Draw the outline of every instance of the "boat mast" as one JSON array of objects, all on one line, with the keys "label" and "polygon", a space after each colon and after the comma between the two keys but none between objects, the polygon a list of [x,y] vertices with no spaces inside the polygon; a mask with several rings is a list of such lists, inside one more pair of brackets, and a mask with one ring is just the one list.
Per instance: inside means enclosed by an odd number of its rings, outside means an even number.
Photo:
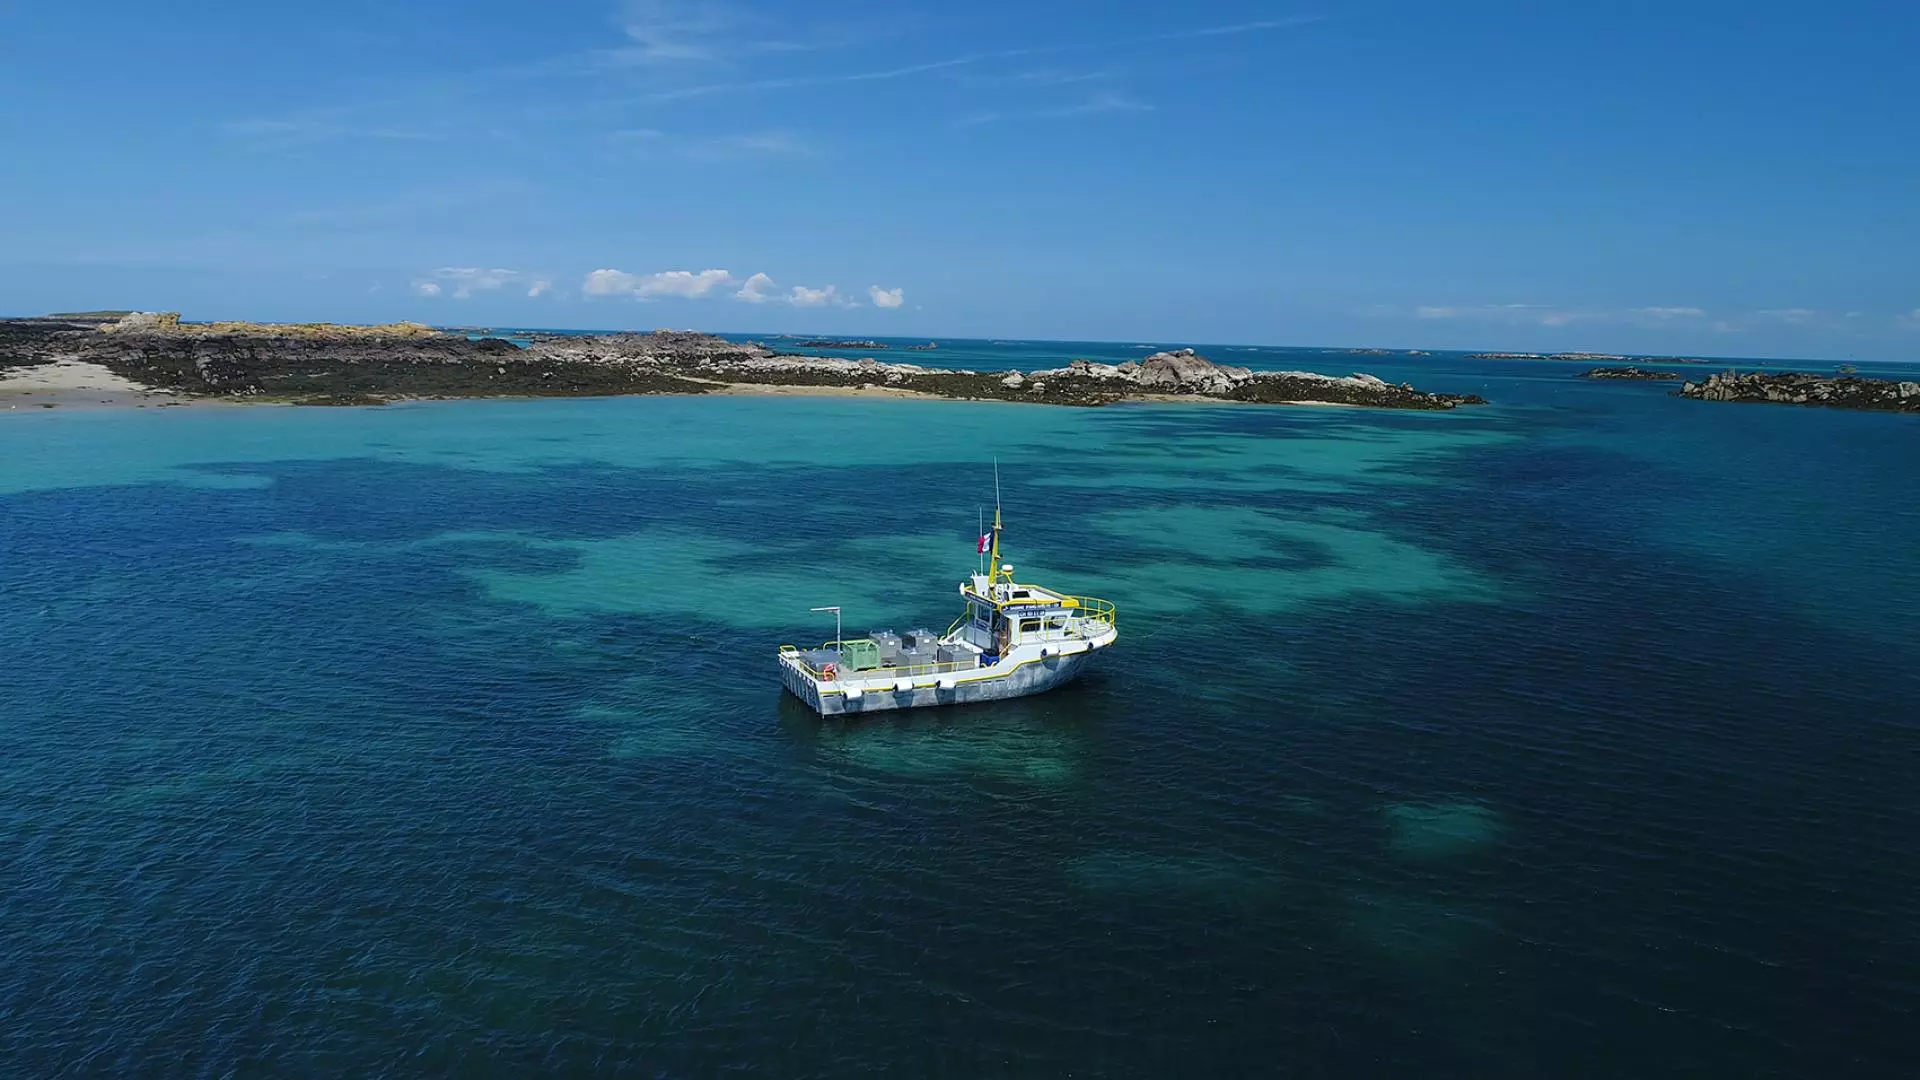
[{"label": "boat mast", "polygon": [[997,456],[994,460],[994,470],[996,505],[995,521],[992,532],[989,585],[996,583],[1002,579],[1003,573],[1000,557],[1000,542],[1002,530],[1001,497]]}]

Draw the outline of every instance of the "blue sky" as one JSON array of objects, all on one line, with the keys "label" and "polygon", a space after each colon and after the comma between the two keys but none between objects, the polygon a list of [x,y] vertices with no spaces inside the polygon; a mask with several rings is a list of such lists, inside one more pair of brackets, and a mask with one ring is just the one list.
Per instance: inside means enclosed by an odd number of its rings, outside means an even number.
[{"label": "blue sky", "polygon": [[1911,360],[1920,353],[1920,3],[1377,3],[967,3],[592,0],[165,5],[102,0],[89,4],[16,3],[1,11],[0,312],[131,306],[213,317],[1016,337],[1683,352]]}]

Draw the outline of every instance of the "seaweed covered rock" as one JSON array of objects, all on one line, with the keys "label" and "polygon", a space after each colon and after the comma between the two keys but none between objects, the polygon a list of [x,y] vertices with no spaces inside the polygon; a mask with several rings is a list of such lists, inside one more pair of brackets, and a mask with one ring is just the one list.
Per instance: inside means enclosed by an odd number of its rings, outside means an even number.
[{"label": "seaweed covered rock", "polygon": [[1829,377],[1797,372],[1740,374],[1730,371],[1713,374],[1700,383],[1689,381],[1674,395],[1704,401],[1767,403],[1920,413],[1920,382],[1841,376]]}]

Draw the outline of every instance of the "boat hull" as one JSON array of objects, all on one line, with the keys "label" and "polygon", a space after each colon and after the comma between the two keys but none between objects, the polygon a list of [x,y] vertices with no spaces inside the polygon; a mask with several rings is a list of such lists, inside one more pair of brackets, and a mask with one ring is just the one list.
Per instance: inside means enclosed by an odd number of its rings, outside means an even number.
[{"label": "boat hull", "polygon": [[959,680],[949,688],[942,688],[935,680],[923,679],[912,689],[866,689],[856,694],[822,685],[787,663],[781,664],[784,687],[823,716],[848,716],[905,709],[988,702],[1030,696],[1056,688],[1082,675],[1098,653],[1096,648],[1073,653],[1030,660],[1003,674]]}]

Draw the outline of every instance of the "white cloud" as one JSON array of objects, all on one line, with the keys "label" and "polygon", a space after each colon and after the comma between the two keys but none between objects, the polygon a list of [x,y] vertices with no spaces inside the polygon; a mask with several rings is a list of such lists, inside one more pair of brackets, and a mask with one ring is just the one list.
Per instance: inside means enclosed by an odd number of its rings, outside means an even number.
[{"label": "white cloud", "polygon": [[857,302],[838,295],[837,286],[830,285],[817,289],[794,285],[786,301],[796,307],[814,307],[837,306],[846,307],[857,306]]},{"label": "white cloud", "polygon": [[1801,308],[1788,308],[1786,309],[1768,309],[1757,312],[1759,316],[1778,320],[1795,325],[1805,325],[1812,322],[1819,313],[1811,309]]},{"label": "white cloud", "polygon": [[552,291],[552,281],[542,279],[533,281],[526,294],[530,298],[539,297]]},{"label": "white cloud", "polygon": [[649,299],[659,296],[670,296],[691,299],[705,298],[716,289],[732,283],[736,280],[726,269],[711,269],[695,272],[681,270],[644,274],[633,274],[614,269],[596,269],[587,275],[582,287],[583,294],[590,296],[630,295],[639,299]]},{"label": "white cloud", "polygon": [[1705,310],[1695,307],[1645,307],[1633,310],[1637,314],[1659,319],[1665,319],[1695,317],[1700,317],[1706,314]]},{"label": "white cloud", "polygon": [[424,297],[438,297],[443,290],[439,284],[429,281],[417,281],[412,284],[415,293]]},{"label": "white cloud", "polygon": [[902,307],[904,303],[904,292],[903,288],[884,289],[877,285],[873,285],[868,287],[868,293],[875,307],[886,309],[896,309]]},{"label": "white cloud", "polygon": [[858,307],[858,301],[841,295],[834,284],[819,288],[795,285],[783,294],[776,291],[778,287],[772,278],[764,273],[755,273],[749,277],[733,295],[736,300],[753,304],[780,303],[798,307]]},{"label": "white cloud", "polygon": [[757,272],[748,278],[741,288],[734,295],[734,299],[745,302],[759,304],[780,299],[769,291],[775,287],[773,280],[765,273]]},{"label": "white cloud", "polygon": [[1451,307],[1435,306],[1421,306],[1416,309],[1416,317],[1424,319],[1440,319],[1457,317],[1460,313],[1459,309]]}]

